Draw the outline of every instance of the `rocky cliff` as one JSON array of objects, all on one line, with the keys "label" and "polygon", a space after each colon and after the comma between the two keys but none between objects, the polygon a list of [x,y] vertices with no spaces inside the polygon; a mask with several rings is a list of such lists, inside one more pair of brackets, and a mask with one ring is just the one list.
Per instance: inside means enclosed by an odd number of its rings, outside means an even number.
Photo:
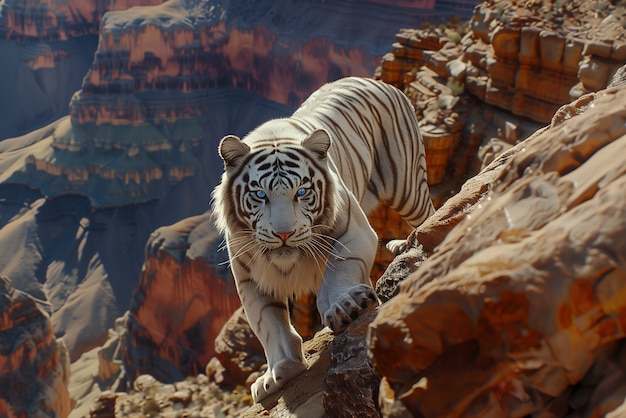
[{"label": "rocky cliff", "polygon": [[626,90],[615,88],[582,97],[557,112],[550,126],[498,157],[415,232],[418,240],[437,245],[431,256],[401,284],[399,294],[383,306],[371,326],[370,347],[373,364],[382,377],[379,402],[384,415],[400,410],[424,416],[483,416],[488,411],[498,416],[524,416],[530,414],[600,416],[620,406],[626,396],[626,377],[623,372],[624,352],[624,293],[626,278],[623,263],[624,198],[623,191],[626,167],[623,159],[615,157],[626,144],[626,114],[623,106]]},{"label": "rocky cliff", "polygon": [[12,288],[10,280],[0,276],[0,388],[0,415],[11,417],[49,416],[60,417],[67,417],[71,409],[70,397],[67,387],[69,379],[69,358],[64,343],[55,338],[49,315],[49,307],[37,301],[25,293]]}]

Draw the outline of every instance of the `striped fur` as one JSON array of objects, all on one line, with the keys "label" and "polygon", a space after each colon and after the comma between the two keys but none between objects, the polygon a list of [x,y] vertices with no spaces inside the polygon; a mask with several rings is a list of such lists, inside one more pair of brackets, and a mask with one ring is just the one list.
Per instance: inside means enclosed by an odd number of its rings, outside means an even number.
[{"label": "striped fur", "polygon": [[362,312],[377,302],[369,277],[377,246],[377,238],[366,217],[382,200],[400,213],[409,224],[416,227],[434,212],[426,179],[426,165],[423,146],[412,105],[400,91],[384,83],[365,78],[345,78],[319,88],[291,117],[266,122],[242,139],[232,136],[224,137],[218,150],[226,165],[222,180],[213,193],[217,225],[224,233],[239,294],[252,328],[264,346],[268,363],[268,372],[253,385],[253,397],[258,400],[275,391],[288,380],[306,368],[301,339],[290,324],[287,306],[288,299],[310,291],[317,292],[318,308],[325,324],[338,332]]}]

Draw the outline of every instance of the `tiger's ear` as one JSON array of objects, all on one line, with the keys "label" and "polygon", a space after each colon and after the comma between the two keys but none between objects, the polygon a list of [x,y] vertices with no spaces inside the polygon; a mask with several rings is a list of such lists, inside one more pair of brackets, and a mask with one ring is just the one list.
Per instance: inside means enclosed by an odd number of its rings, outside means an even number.
[{"label": "tiger's ear", "polygon": [[249,153],[250,149],[248,145],[243,142],[236,136],[232,135],[228,135],[221,140],[218,149],[219,155],[223,160],[226,167],[235,167],[240,159]]},{"label": "tiger's ear", "polygon": [[323,129],[318,129],[313,132],[302,142],[302,146],[318,155],[321,158],[326,158],[329,149],[331,145],[331,139],[327,131]]}]

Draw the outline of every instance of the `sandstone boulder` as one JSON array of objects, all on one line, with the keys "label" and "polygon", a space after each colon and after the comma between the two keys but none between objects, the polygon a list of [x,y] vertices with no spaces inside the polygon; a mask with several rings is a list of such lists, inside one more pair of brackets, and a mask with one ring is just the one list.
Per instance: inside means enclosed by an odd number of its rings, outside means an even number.
[{"label": "sandstone boulder", "polygon": [[598,416],[621,405],[626,394],[626,376],[623,372],[626,300],[626,278],[623,235],[626,229],[626,164],[621,156],[626,150],[626,89],[615,88],[582,97],[558,111],[551,125],[499,156],[414,233],[431,255],[400,286],[399,294],[382,307],[370,330],[371,357],[382,377],[380,402],[388,411],[405,410],[417,416],[524,416],[532,413],[555,417],[575,412],[583,416]]}]

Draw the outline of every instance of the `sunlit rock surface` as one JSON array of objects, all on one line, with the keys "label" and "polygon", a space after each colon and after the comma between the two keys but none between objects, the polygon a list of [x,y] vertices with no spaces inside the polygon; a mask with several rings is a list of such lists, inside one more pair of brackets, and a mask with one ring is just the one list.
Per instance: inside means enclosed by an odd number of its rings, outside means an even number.
[{"label": "sunlit rock surface", "polygon": [[433,253],[400,286],[400,293],[383,306],[371,327],[370,350],[376,369],[382,376],[380,404],[385,415],[398,408],[419,416],[484,416],[488,412],[500,416],[522,416],[533,414],[599,416],[620,406],[626,395],[626,376],[623,372],[626,300],[626,284],[624,234],[626,227],[626,162],[620,156],[626,149],[626,90],[622,86],[583,97],[558,111],[551,125],[499,157],[468,183],[415,233]]},{"label": "sunlit rock surface", "polygon": [[[484,5],[475,9],[472,27],[473,36],[480,41],[467,51],[471,66],[469,70],[473,75],[467,79],[468,89],[489,103],[510,110],[514,113],[544,122],[548,121],[559,106],[584,93],[599,90],[607,86],[614,71],[626,62],[626,39],[623,26],[623,8],[594,1],[575,1],[559,3],[520,2],[497,2],[493,5]],[[536,16],[545,16],[539,21]]]},{"label": "sunlit rock surface", "polygon": [[47,416],[66,417],[71,409],[69,394],[67,388],[69,377],[69,359],[64,343],[55,338],[48,311],[50,307],[37,301],[25,293],[13,288],[9,280],[0,276],[0,389],[0,415],[11,417]]}]

